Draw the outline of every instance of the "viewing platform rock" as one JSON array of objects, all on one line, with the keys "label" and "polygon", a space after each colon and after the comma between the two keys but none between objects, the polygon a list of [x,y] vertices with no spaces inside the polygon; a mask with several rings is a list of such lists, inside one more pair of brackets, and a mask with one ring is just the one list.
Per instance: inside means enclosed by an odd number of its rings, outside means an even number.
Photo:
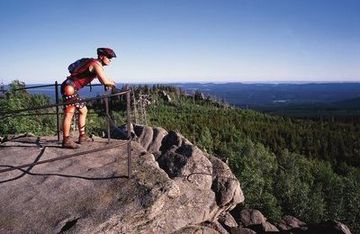
[{"label": "viewing platform rock", "polygon": [[[63,149],[55,137],[45,137],[23,136],[14,138],[0,144],[0,171],[22,165],[45,162],[38,165],[30,165],[22,168],[0,173],[0,233],[193,233],[198,230],[207,233],[227,233],[217,220],[244,200],[239,181],[234,176],[227,165],[220,160],[203,152],[193,145],[179,134],[159,129],[142,128],[136,127],[137,139],[131,141],[131,176],[128,178],[128,155],[127,140],[111,139],[109,144],[107,139],[99,138],[81,145],[79,149]],[[55,161],[51,159],[68,156],[68,158]]]}]

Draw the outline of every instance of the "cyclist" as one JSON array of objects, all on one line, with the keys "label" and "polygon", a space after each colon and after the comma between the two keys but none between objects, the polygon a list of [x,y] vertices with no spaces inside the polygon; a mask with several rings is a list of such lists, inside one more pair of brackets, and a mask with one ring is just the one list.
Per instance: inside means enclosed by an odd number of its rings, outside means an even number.
[{"label": "cyclist", "polygon": [[[62,147],[65,148],[75,149],[80,147],[70,138],[70,132],[71,122],[76,109],[79,111],[79,119],[78,121],[79,135],[78,144],[92,140],[86,135],[85,129],[87,112],[87,108],[84,102],[81,102],[78,91],[96,78],[104,85],[108,87],[115,87],[115,82],[111,80],[105,75],[103,67],[108,65],[111,63],[111,59],[116,57],[115,52],[109,48],[98,48],[97,51],[98,58],[96,59],[91,58],[87,59],[81,59],[74,63],[82,64],[75,68],[67,78],[61,85],[61,93],[63,97],[64,104],[63,133],[63,138]],[[71,65],[69,66],[69,70]]]}]

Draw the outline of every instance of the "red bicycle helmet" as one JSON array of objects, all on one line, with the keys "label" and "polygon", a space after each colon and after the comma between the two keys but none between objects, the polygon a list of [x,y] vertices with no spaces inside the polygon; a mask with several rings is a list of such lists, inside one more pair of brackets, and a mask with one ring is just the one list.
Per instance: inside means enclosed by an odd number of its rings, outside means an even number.
[{"label": "red bicycle helmet", "polygon": [[116,57],[116,55],[114,51],[112,49],[108,48],[98,48],[97,50],[97,54],[98,56],[102,55],[108,57],[110,59]]}]

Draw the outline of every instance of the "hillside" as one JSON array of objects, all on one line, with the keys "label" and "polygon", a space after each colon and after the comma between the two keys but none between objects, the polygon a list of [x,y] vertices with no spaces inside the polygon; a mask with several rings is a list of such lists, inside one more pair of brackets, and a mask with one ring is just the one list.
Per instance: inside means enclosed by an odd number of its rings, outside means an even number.
[{"label": "hillside", "polygon": [[[324,119],[310,120],[304,120],[286,117],[270,115],[250,110],[237,108],[233,108],[221,103],[209,100],[198,98],[197,100],[172,93],[172,102],[165,102],[157,96],[156,91],[153,96],[154,104],[149,107],[150,120],[152,124],[163,126],[169,129],[177,129],[190,139],[197,143],[202,144],[205,136],[211,134],[212,143],[206,145],[207,151],[215,153],[223,148],[223,143],[230,144],[234,137],[247,138],[254,142],[258,142],[269,148],[274,154],[279,154],[286,149],[292,152],[306,156],[307,158],[324,160],[330,162],[334,168],[345,164],[356,167],[360,166],[360,142],[356,140],[360,138],[359,118],[353,118],[352,121],[338,121]],[[195,128],[201,128],[201,134]],[[210,131],[205,134],[204,131]]]}]

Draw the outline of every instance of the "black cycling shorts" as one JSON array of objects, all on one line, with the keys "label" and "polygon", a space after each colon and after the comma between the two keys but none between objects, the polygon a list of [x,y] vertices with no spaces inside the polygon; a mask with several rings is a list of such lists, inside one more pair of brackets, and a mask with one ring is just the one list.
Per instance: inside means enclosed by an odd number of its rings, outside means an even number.
[{"label": "black cycling shorts", "polygon": [[[68,79],[67,79],[62,83],[61,88],[61,92],[64,105],[64,109],[69,106],[74,106],[79,109],[85,107],[85,102],[82,102],[80,97],[79,96],[78,92],[75,88],[72,80]],[[66,95],[65,92],[65,87],[69,85],[73,87],[74,87],[74,94],[72,95]]]}]

